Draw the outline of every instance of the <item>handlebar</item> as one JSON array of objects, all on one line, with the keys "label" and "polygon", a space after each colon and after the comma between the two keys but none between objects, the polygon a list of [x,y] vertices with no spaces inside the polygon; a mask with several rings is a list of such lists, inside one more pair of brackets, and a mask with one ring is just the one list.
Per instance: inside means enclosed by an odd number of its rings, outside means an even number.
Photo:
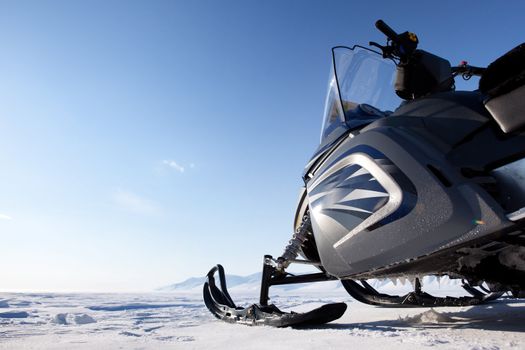
[{"label": "handlebar", "polygon": [[460,66],[454,67],[451,68],[453,76],[456,76],[460,74],[462,75],[464,79],[468,80],[469,78],[473,76],[482,76],[486,69],[486,68],[472,66],[465,64],[461,64]]},{"label": "handlebar", "polygon": [[[392,59],[396,64],[398,68],[396,84],[396,93],[402,98],[407,100],[426,95],[433,92],[442,91],[449,91],[454,89],[454,77],[460,75],[463,79],[467,80],[474,76],[482,76],[486,68],[470,66],[466,61],[462,61],[457,67],[451,67],[449,61],[445,59],[422,50],[417,50],[419,40],[416,34],[408,31],[398,34],[382,20],[380,19],[375,22],[375,27],[387,37],[387,44],[383,46],[375,42],[369,42],[370,45],[381,49],[383,58],[388,59]],[[426,76],[434,78],[428,80]]]},{"label": "handlebar", "polygon": [[383,57],[398,58],[402,61],[406,61],[416,49],[419,41],[416,34],[407,31],[400,34],[398,34],[382,20],[377,20],[375,25],[377,29],[387,36],[388,40],[386,46],[382,46],[376,43],[371,43],[371,45],[378,47],[383,51]]},{"label": "handlebar", "polygon": [[399,44],[399,39],[398,35],[391,27],[386,24],[383,20],[379,19],[380,20],[377,20],[375,24],[376,28],[384,34],[391,40],[396,43]]}]

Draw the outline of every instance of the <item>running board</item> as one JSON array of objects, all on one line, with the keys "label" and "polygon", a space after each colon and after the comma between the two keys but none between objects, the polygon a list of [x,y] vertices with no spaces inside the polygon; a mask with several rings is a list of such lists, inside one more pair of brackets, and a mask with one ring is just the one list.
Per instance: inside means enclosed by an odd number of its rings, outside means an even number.
[{"label": "running board", "polygon": [[473,296],[455,297],[436,297],[421,291],[421,285],[416,280],[416,290],[405,295],[400,296],[381,293],[376,290],[364,280],[359,284],[353,280],[342,280],[341,282],[348,293],[356,300],[367,304],[385,307],[399,308],[416,307],[433,307],[456,306],[467,306],[476,305],[491,301],[500,297],[503,293],[489,293],[485,294],[466,284],[462,286]]}]

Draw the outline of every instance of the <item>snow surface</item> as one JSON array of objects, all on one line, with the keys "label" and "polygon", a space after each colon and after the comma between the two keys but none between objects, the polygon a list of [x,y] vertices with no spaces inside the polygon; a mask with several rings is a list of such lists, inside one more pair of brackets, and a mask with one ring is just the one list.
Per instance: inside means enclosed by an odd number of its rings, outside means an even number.
[{"label": "snow surface", "polygon": [[[0,349],[266,349],[358,349],[362,350],[383,348],[392,349],[465,349],[474,350],[525,349],[525,300],[503,299],[493,303],[475,307],[427,308],[396,309],[374,307],[354,301],[334,282],[307,285],[291,290],[272,288],[272,301],[283,310],[307,311],[325,303],[344,301],[348,303],[348,310],[342,318],[329,324],[308,329],[280,329],[227,324],[215,319],[203,305],[200,294],[187,291],[141,294],[62,294],[40,293],[32,294],[0,293],[2,305],[0,316]],[[238,305],[247,305],[257,300],[257,292],[252,284],[244,283],[249,291],[242,290],[243,283],[230,292]],[[427,284],[427,290],[437,294],[462,294],[455,284],[449,281],[439,284],[434,280]],[[394,287],[391,282],[377,282],[385,293]]]}]

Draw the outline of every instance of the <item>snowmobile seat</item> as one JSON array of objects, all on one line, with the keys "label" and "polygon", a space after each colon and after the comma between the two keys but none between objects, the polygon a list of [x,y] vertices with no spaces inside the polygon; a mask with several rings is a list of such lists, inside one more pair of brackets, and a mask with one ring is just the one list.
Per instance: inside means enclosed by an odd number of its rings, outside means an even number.
[{"label": "snowmobile seat", "polygon": [[484,104],[503,131],[509,133],[522,128],[525,126],[525,92],[525,43],[522,43],[499,58],[489,65],[480,80],[479,85],[480,91],[485,94],[486,98]]}]

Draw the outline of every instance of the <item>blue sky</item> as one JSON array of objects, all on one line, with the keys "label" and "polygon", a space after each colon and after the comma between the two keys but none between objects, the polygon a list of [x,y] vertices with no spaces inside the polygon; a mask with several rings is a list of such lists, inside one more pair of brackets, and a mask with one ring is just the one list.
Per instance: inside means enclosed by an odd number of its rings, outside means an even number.
[{"label": "blue sky", "polygon": [[380,17],[398,31],[410,30],[418,34],[422,48],[448,58],[453,64],[465,59],[475,65],[485,65],[525,39],[520,26],[525,8],[523,2],[450,2],[249,1],[0,1],[0,290],[95,291],[142,291],[203,274],[219,261],[231,273],[246,274],[258,271],[265,252],[278,256],[289,238],[302,169],[318,143],[332,46],[385,41],[373,24]]}]

